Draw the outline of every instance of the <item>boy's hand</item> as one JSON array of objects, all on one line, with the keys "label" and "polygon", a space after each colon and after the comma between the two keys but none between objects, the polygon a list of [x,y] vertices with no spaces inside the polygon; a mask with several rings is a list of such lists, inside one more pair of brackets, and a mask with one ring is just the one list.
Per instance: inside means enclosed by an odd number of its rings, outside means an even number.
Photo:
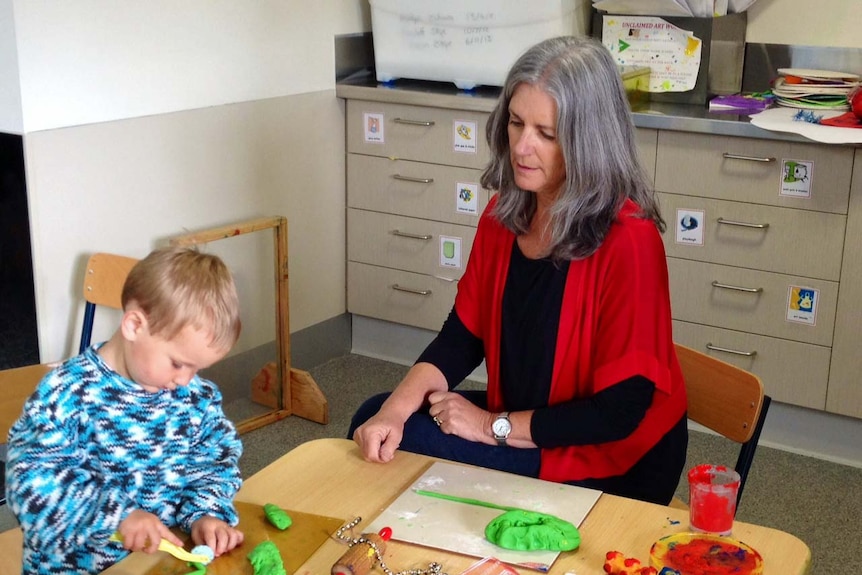
[{"label": "boy's hand", "polygon": [[193,523],[191,533],[193,541],[197,545],[207,545],[213,550],[216,558],[240,545],[244,539],[244,534],[240,531],[221,520],[211,516],[204,516]]},{"label": "boy's hand", "polygon": [[159,543],[163,538],[179,546],[183,547],[183,541],[179,538],[153,514],[137,508],[129,514],[120,524],[117,530],[122,537],[123,547],[131,551],[143,551],[147,553],[153,553],[158,550]]}]

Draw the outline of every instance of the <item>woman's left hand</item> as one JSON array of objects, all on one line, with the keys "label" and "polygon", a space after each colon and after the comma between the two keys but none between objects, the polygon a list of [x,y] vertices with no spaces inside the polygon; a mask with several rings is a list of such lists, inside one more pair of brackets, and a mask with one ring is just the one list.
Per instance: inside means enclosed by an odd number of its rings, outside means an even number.
[{"label": "woman's left hand", "polygon": [[429,394],[428,400],[430,404],[429,413],[444,433],[454,435],[472,441],[492,445],[496,443],[490,433],[493,414],[478,407],[459,394],[447,391],[440,391]]}]

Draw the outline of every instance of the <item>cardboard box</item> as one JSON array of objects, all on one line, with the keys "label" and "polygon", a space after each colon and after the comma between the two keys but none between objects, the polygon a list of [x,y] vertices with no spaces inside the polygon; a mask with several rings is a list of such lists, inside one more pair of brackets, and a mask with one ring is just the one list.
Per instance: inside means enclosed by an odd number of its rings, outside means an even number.
[{"label": "cardboard box", "polygon": [[[722,94],[731,94],[740,92],[742,84],[747,16],[745,12],[714,18],[668,17],[645,17],[607,14],[594,12],[592,24],[592,35],[605,41],[602,36],[606,18],[625,18],[629,19],[646,18],[660,18],[670,24],[690,33],[701,41],[700,52],[700,63],[694,87],[685,91],[669,91],[663,92],[651,91],[650,97],[653,102],[669,102],[705,105],[712,96]],[[661,71],[654,63],[652,69],[654,82]],[[647,61],[635,65],[651,65]]]},{"label": "cardboard box", "polygon": [[589,5],[586,0],[537,0],[529,2],[503,2],[492,0],[370,0],[377,81],[389,82],[399,78],[406,78],[453,82],[461,89],[470,89],[478,85],[502,86],[512,64],[528,48],[542,40],[556,36],[586,33],[589,20]]}]

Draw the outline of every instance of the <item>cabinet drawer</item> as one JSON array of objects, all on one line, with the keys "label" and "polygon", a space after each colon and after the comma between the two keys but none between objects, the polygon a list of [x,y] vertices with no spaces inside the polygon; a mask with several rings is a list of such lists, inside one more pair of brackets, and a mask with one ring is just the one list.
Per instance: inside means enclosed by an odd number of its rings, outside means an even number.
[{"label": "cabinet drawer", "polygon": [[[755,373],[762,379],[765,390],[774,400],[815,409],[825,409],[825,404],[831,352],[828,347],[818,346],[678,321],[673,321],[674,341]],[[740,355],[732,351],[753,354],[748,356]],[[729,351],[723,351],[715,348],[722,348]]]},{"label": "cabinet drawer", "polygon": [[[679,132],[659,131],[655,180],[659,191],[829,212],[847,214],[850,182],[853,163],[852,148],[812,144],[694,134]],[[810,198],[783,196],[779,194],[783,178],[783,160],[813,162]]]},{"label": "cabinet drawer", "polygon": [[[843,215],[661,193],[659,198],[663,215],[668,224],[664,237],[666,253],[670,256],[809,277],[839,281],[846,219]],[[703,245],[676,241],[681,224],[678,210],[694,210],[703,212],[703,221],[699,223],[703,236]]]},{"label": "cabinet drawer", "polygon": [[[476,228],[350,208],[347,213],[348,237],[348,260],[432,275],[440,275],[446,278],[460,278],[465,268],[475,235]],[[453,246],[443,246],[452,238],[457,240]]]},{"label": "cabinet drawer", "polygon": [[[346,204],[350,207],[475,226],[488,201],[489,192],[479,185],[481,170],[452,167],[405,160],[399,160],[354,154],[347,154],[348,196]],[[466,188],[470,193],[475,195],[469,203],[459,202],[458,196]],[[470,207],[474,213],[458,212],[459,205]]]},{"label": "cabinet drawer", "polygon": [[423,328],[434,331],[440,330],[454,303],[457,290],[457,282],[449,282],[432,276],[401,271],[348,261],[348,311],[352,313]]},{"label": "cabinet drawer", "polygon": [[[827,281],[672,258],[668,259],[673,318],[680,320],[831,347],[838,287],[838,283]],[[820,291],[815,297],[815,326],[787,320],[791,286],[809,288]],[[720,286],[732,286],[752,291],[743,291]]]},{"label": "cabinet drawer", "polygon": [[639,158],[651,182],[655,182],[655,167],[657,148],[657,130],[642,128],[635,129],[635,142],[638,150]]},{"label": "cabinet drawer", "polygon": [[[473,168],[484,168],[489,159],[485,138],[486,123],[489,113],[473,112],[357,100],[347,100],[347,152],[415,160],[426,162]],[[382,129],[378,127],[376,136],[366,138],[368,122],[382,117]],[[382,138],[382,141],[369,141]]]}]

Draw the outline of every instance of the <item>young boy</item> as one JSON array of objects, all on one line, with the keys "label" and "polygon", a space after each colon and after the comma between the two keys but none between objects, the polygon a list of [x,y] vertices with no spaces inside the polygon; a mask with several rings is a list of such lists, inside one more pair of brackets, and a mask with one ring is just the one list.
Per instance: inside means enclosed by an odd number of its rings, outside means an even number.
[{"label": "young boy", "polygon": [[[135,551],[155,552],[161,538],[183,545],[168,528],[178,526],[190,533],[195,545],[208,544],[218,556],[240,545],[244,535],[234,527],[239,520],[232,501],[242,482],[237,464],[243,449],[234,427],[222,412],[222,398],[217,386],[195,374],[223,358],[237,340],[241,328],[236,290],[229,270],[219,258],[187,248],[169,248],[156,250],[135,265],[125,282],[122,295],[123,317],[112,338],[63,363],[42,380],[9,433],[7,465],[7,500],[24,533],[23,574],[95,574]],[[123,544],[108,540],[117,531],[122,536]]]}]

